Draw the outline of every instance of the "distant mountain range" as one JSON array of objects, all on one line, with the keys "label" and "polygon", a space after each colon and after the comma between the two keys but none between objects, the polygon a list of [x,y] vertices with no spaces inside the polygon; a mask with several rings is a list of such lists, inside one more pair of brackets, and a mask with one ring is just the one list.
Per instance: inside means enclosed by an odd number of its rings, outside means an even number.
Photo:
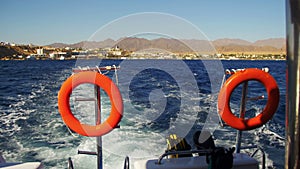
[{"label": "distant mountain range", "polygon": [[48,45],[49,46],[59,48],[69,47],[74,48],[84,48],[88,49],[99,48],[104,48],[118,46],[122,49],[130,51],[138,51],[151,48],[164,50],[172,52],[193,52],[191,51],[200,52],[209,52],[214,51],[214,47],[218,53],[235,53],[239,52],[260,53],[285,53],[286,47],[286,40],[283,38],[273,38],[255,41],[256,42],[250,42],[245,40],[239,39],[231,39],[227,38],[223,39],[218,39],[213,41],[190,39],[185,39],[181,40],[164,38],[154,39],[150,40],[148,39],[131,37],[129,38],[122,38],[116,41],[112,39],[105,39],[107,40],[97,42],[93,41],[83,41],[78,43],[72,44],[56,43]]}]

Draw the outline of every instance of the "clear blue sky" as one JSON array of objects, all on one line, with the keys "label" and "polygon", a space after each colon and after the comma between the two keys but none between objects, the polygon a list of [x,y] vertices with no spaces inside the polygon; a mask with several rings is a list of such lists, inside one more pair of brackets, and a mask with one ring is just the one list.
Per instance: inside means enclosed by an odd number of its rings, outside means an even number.
[{"label": "clear blue sky", "polygon": [[285,37],[285,0],[193,0],[146,0],[108,0],[104,1],[96,0],[8,0],[2,0],[0,8],[0,41],[5,41],[19,43],[31,43],[39,45],[51,44],[55,42],[74,43],[88,39],[91,35],[101,27],[114,20],[127,15],[142,12],[162,12],[178,16],[187,20],[192,23],[204,32],[209,39],[213,40],[221,38],[238,38],[250,41],[255,41],[261,39]]}]

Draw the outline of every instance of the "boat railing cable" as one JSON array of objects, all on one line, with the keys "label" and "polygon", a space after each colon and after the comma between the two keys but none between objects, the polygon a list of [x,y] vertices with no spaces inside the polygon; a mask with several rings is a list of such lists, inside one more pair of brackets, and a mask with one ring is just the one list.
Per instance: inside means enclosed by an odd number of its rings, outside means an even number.
[{"label": "boat railing cable", "polygon": [[75,138],[78,138],[79,136],[74,134],[74,133],[64,122],[64,124],[67,128],[69,133]]},{"label": "boat railing cable", "polygon": [[100,74],[101,74],[105,75],[109,73],[109,71],[111,68],[110,66],[105,68],[108,70],[108,72],[107,70],[104,74],[99,67],[100,66],[96,66],[96,68]]},{"label": "boat railing cable", "polygon": [[96,67],[97,69],[100,74],[102,74],[102,73],[99,67],[97,65]]},{"label": "boat railing cable", "polygon": [[84,67],[78,66],[77,67],[72,69],[73,73],[76,73],[86,71],[95,71],[103,74],[102,71],[108,71],[108,72],[113,70],[117,70],[120,69],[120,66],[117,66],[113,65],[111,66],[105,66],[101,67],[97,66],[93,67],[88,66]]},{"label": "boat railing cable", "polygon": [[[219,125],[222,127],[224,127],[224,124],[219,113],[217,112],[218,117],[219,121]],[[223,76],[222,82],[220,87],[220,91],[222,87],[225,82],[226,78],[226,70],[225,73]]]}]

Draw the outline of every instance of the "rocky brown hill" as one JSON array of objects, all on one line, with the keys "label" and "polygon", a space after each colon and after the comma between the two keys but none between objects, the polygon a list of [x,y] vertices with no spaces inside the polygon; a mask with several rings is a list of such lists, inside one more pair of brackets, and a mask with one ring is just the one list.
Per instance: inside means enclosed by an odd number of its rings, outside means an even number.
[{"label": "rocky brown hill", "polygon": [[0,58],[7,57],[9,57],[21,55],[25,56],[35,52],[34,51],[35,49],[31,47],[27,46],[0,46]]},{"label": "rocky brown hill", "polygon": [[117,45],[121,48],[130,51],[138,51],[146,49],[153,48],[160,49],[172,52],[193,52],[191,51],[200,52],[211,52],[213,51],[219,53],[267,53],[285,53],[285,48],[286,42],[284,38],[274,38],[262,40],[259,40],[255,42],[250,42],[245,40],[239,39],[218,39],[213,41],[201,40],[190,39],[186,40],[182,40],[163,38],[149,40],[149,39],[131,37],[129,38],[123,38],[116,41],[109,39],[100,42],[84,41],[79,43],[71,44],[60,44],[56,43],[48,46],[57,47],[88,48],[99,48],[112,47]]},{"label": "rocky brown hill", "polygon": [[238,39],[219,39],[212,42],[219,53],[235,53],[262,54],[284,54],[286,51],[286,40],[283,38],[273,38],[269,39],[259,40],[252,43],[244,40]]},{"label": "rocky brown hill", "polygon": [[283,38],[270,38],[272,39],[259,40],[253,43],[254,46],[269,46],[277,48],[285,48],[286,44],[286,40]]},{"label": "rocky brown hill", "polygon": [[84,41],[72,44],[56,43],[52,43],[54,44],[46,45],[48,46],[56,48],[63,48],[67,47],[76,48],[86,48],[91,49],[96,48],[100,48],[113,47],[116,43],[117,42],[111,39],[105,39],[107,40],[97,42],[93,41]]},{"label": "rocky brown hill", "polygon": [[252,43],[248,41],[240,39],[231,39],[226,38],[222,39],[219,39],[212,41],[213,45],[218,46],[231,46],[235,45],[240,46],[248,46],[252,45]]}]

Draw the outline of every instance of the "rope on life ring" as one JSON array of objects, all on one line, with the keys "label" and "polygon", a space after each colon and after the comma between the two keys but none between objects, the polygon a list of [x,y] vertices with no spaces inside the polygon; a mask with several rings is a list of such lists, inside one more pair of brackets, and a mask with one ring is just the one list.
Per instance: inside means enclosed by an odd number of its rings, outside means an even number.
[{"label": "rope on life ring", "polygon": [[[227,80],[220,91],[218,98],[218,107],[219,113],[222,119],[230,126],[236,129],[241,130],[249,130],[257,128],[261,126],[270,120],[273,116],[277,109],[279,101],[279,90],[275,80],[270,74],[258,69],[254,68],[250,68],[242,71],[237,72],[227,79]],[[260,114],[252,118],[247,119],[236,117],[232,112],[230,106],[230,98],[232,93],[237,86],[245,82],[252,80],[258,81],[262,83],[266,89],[268,96],[268,100],[266,105]]]},{"label": "rope on life ring", "polygon": [[[120,121],[122,117],[123,111],[123,104],[121,95],[119,90],[117,86],[106,76],[99,73],[90,71],[80,72],[69,77],[62,85],[60,90],[58,94],[58,108],[62,118],[66,125],[71,129],[81,135],[85,136],[96,137],[101,136],[106,134],[116,127]],[[78,86],[83,83],[87,83],[96,85],[104,90],[108,95],[110,99],[111,105],[111,111],[109,117],[102,123],[97,125],[93,125],[83,124],[75,117],[71,111],[70,106],[70,97],[72,90]]]}]

